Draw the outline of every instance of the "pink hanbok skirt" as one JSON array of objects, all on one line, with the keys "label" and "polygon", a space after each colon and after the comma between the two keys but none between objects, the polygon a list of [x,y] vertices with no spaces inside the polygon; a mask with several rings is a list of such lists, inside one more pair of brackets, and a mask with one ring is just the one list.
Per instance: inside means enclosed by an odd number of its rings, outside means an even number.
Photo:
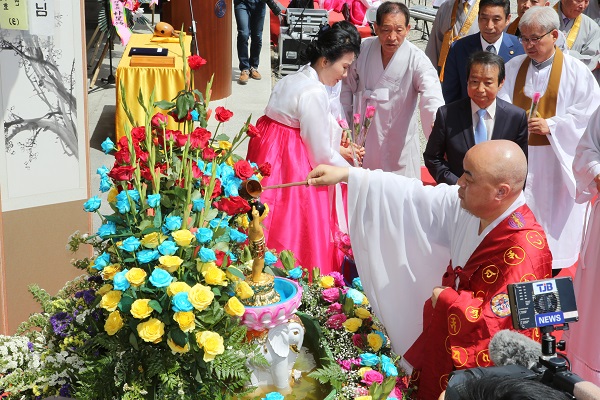
[{"label": "pink hanbok skirt", "polygon": [[[299,265],[311,271],[314,266],[319,267],[322,275],[335,271],[341,271],[342,254],[333,243],[333,233],[337,228],[336,218],[333,209],[333,188],[322,187],[296,186],[285,188],[265,190],[261,196],[261,202],[268,204],[270,211],[268,217],[263,221],[267,248],[279,252],[290,249],[294,254]],[[277,122],[264,115],[257,122],[257,128],[262,133],[260,137],[251,138],[248,149],[247,160],[259,164],[266,162],[271,164],[271,176],[262,178],[261,185],[266,186],[307,180],[307,175],[313,168],[310,163],[307,150],[300,136],[300,130]]]}]

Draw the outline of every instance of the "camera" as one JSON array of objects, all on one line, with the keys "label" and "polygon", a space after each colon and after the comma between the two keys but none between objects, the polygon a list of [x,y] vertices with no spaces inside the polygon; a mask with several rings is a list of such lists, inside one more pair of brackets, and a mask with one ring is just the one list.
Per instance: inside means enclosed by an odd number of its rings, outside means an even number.
[{"label": "camera", "polygon": [[538,328],[542,334],[542,341],[541,345],[525,336],[510,330],[498,332],[490,342],[489,351],[491,357],[497,366],[485,368],[477,368],[455,371],[450,374],[445,396],[449,400],[468,399],[467,387],[475,385],[478,380],[498,378],[535,381],[555,390],[564,393],[566,398],[579,399],[600,398],[600,388],[570,372],[565,355],[555,353],[556,349],[565,350],[565,344],[562,340],[557,344],[552,332],[556,330],[568,330],[568,323],[578,322],[578,316],[572,278],[548,279],[511,284],[507,286],[513,326],[516,330]]}]

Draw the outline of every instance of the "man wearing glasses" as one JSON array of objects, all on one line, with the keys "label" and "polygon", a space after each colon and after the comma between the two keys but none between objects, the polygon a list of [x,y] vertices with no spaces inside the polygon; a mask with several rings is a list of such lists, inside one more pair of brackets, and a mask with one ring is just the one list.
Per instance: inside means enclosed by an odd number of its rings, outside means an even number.
[{"label": "man wearing glasses", "polygon": [[363,166],[369,169],[380,169],[410,177],[420,178],[421,150],[415,110],[418,102],[424,136],[429,137],[437,109],[444,104],[440,83],[435,69],[423,51],[405,39],[410,29],[409,20],[410,16],[408,8],[404,4],[389,1],[381,4],[377,10],[375,28],[378,37],[368,38],[363,41],[358,59],[351,65],[347,76],[344,80],[340,97],[348,121],[352,121],[353,113],[364,115],[367,106],[375,106],[375,112],[364,143],[365,151]]},{"label": "man wearing glasses", "polygon": [[[558,49],[555,44],[559,34],[559,16],[551,7],[532,7],[522,15],[519,25],[521,36],[520,40],[527,55],[516,57],[506,64],[506,76],[505,83],[498,96],[526,110],[529,114],[528,126],[529,136],[528,159],[529,164],[525,192],[527,202],[546,233],[549,246],[553,256],[553,273],[558,274],[560,270],[574,265],[578,257],[584,220],[585,205],[575,204],[575,183],[572,166],[576,146],[586,127],[590,116],[600,104],[600,89],[591,72],[582,62]],[[537,104],[533,104],[532,99],[541,95]]]}]

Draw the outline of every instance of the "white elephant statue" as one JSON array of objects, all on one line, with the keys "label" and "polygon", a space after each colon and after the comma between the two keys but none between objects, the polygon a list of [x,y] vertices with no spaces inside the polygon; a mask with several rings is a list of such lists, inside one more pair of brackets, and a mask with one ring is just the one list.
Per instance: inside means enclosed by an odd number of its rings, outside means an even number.
[{"label": "white elephant statue", "polygon": [[265,368],[254,365],[248,365],[252,371],[251,380],[251,384],[258,387],[266,385],[273,385],[281,390],[289,389],[292,370],[304,340],[305,329],[297,317],[295,317],[284,323],[269,330],[266,338],[262,344],[261,349],[270,366]]}]

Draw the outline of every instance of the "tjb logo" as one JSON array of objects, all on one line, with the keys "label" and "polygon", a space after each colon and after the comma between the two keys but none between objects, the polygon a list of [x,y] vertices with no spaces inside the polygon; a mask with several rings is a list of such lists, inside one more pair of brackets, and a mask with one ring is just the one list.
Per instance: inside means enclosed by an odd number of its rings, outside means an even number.
[{"label": "tjb logo", "polygon": [[543,282],[535,285],[537,288],[536,292],[539,293],[543,293],[550,292],[554,291],[553,284],[552,282]]}]

